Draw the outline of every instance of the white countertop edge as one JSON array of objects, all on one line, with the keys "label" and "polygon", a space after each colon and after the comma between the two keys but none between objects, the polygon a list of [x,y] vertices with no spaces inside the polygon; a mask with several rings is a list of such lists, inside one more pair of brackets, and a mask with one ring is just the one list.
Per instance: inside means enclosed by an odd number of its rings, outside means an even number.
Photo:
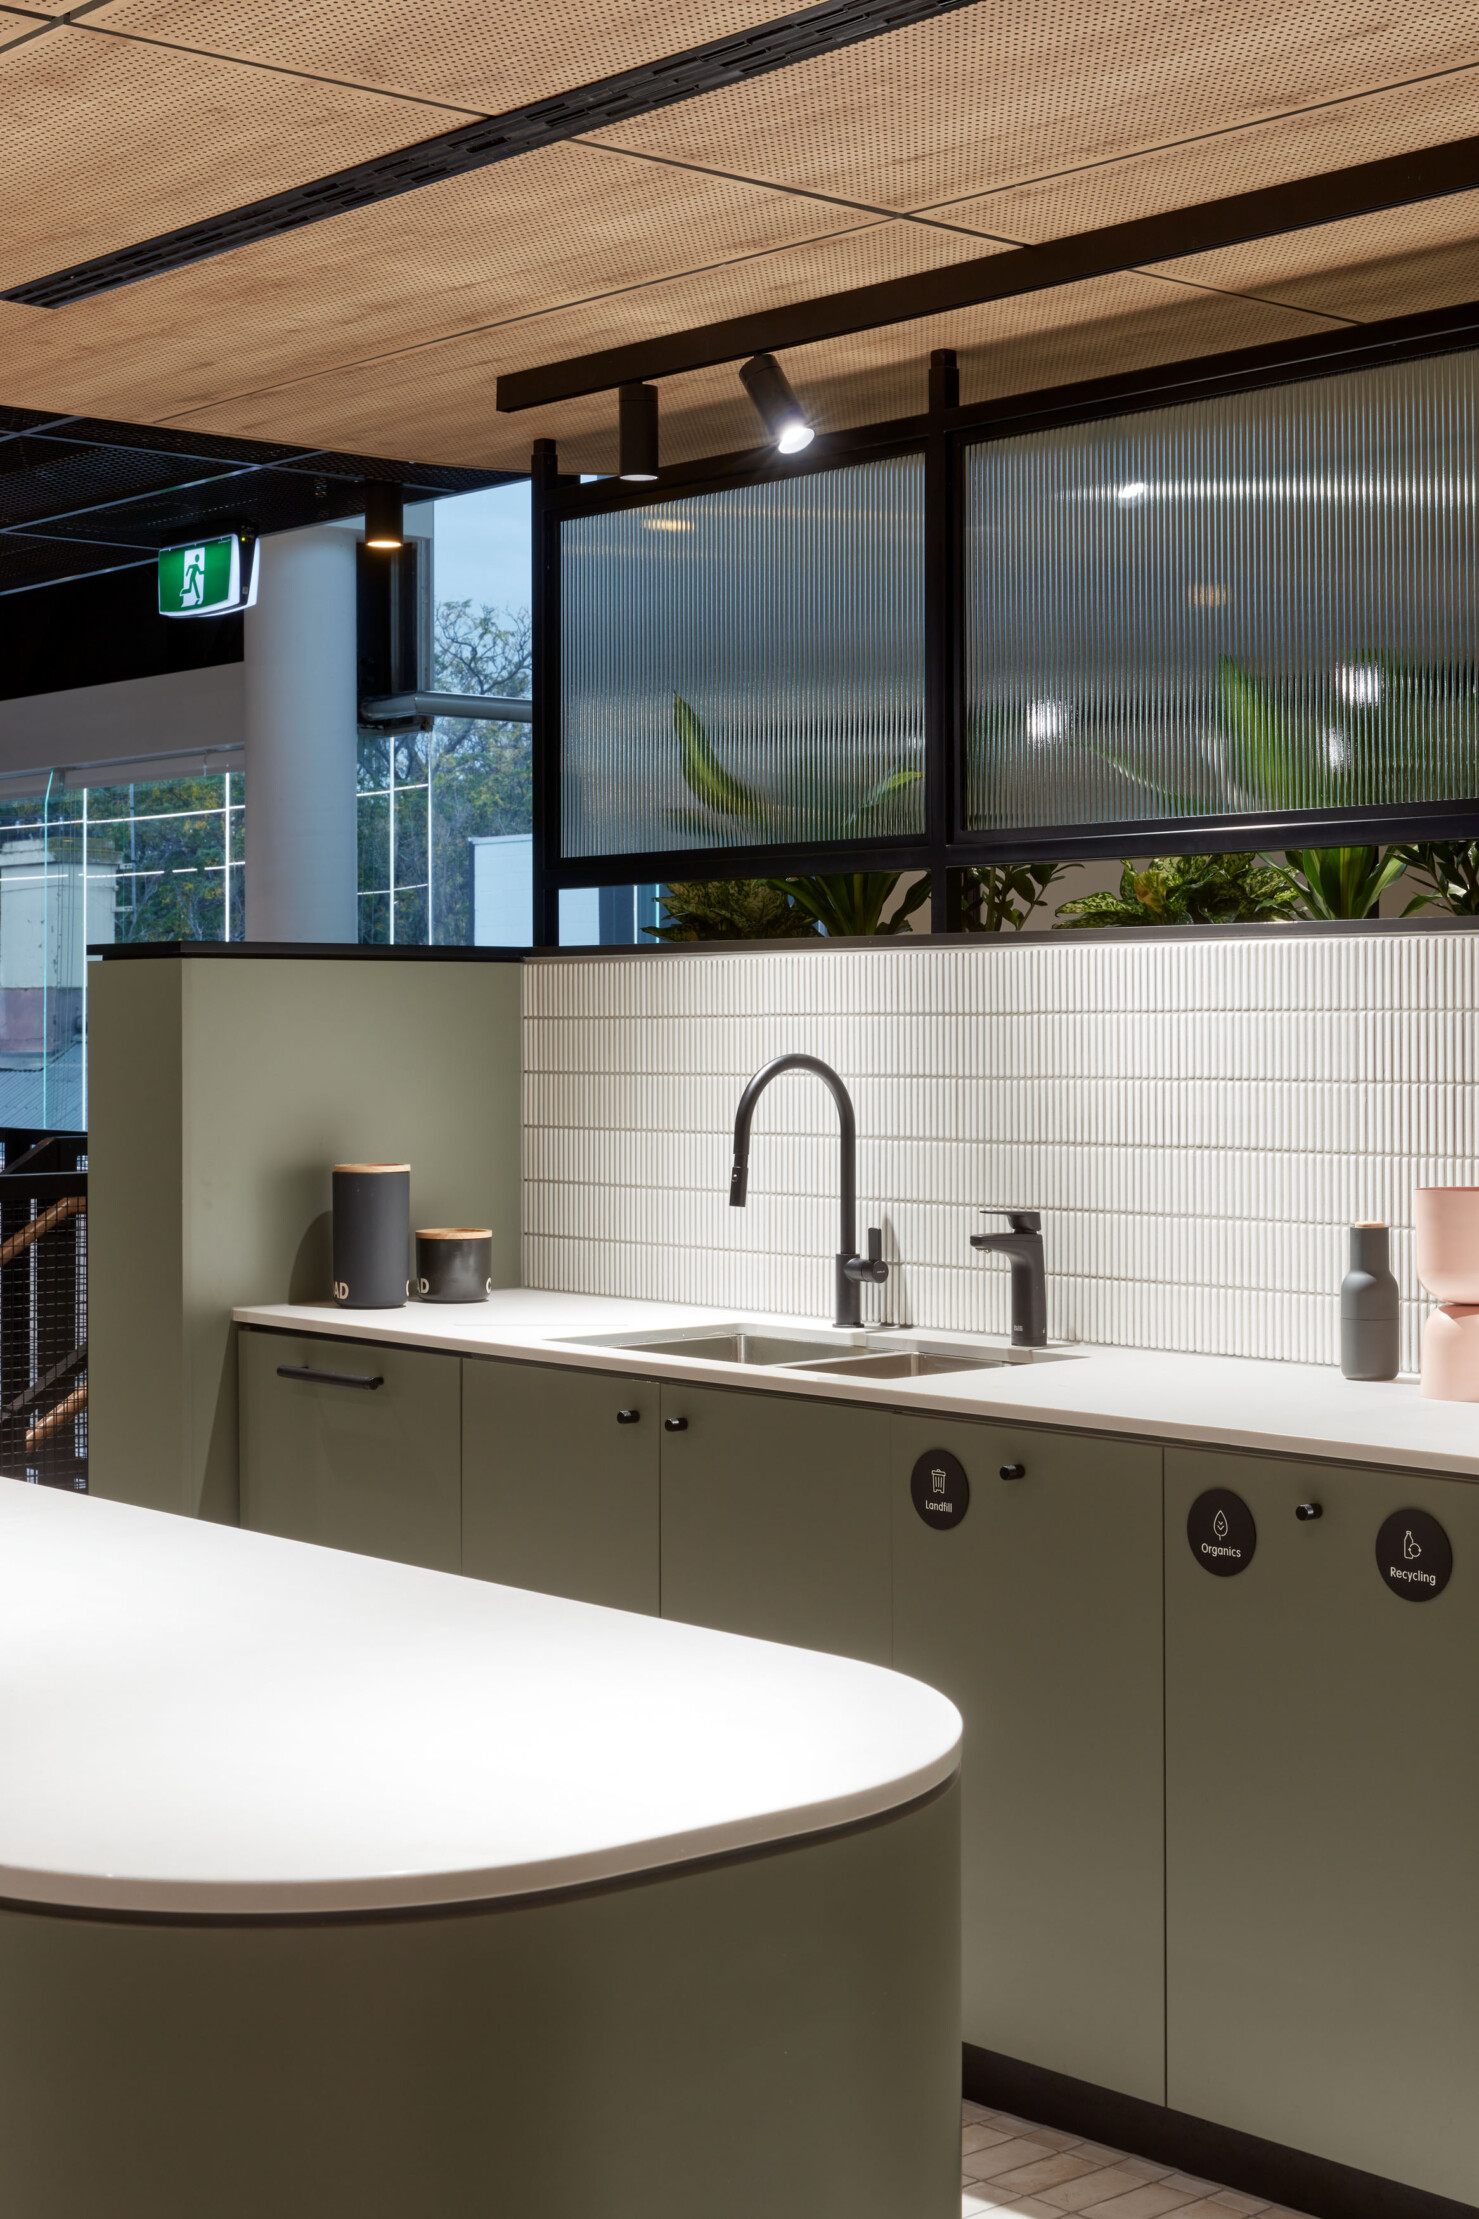
[{"label": "white countertop edge", "polygon": [[[445,1305],[454,1315],[426,1317],[433,1305],[414,1303],[393,1311],[348,1311],[329,1305],[247,1304],[232,1310],[233,1322],[281,1331],[685,1382],[1068,1430],[1164,1440],[1479,1479],[1479,1405],[1423,1401],[1413,1376],[1371,1386],[1342,1380],[1334,1367],[1292,1365],[1261,1359],[1078,1345],[1064,1352],[1084,1362],[1006,1368],[944,1380],[866,1380],[812,1372],[733,1365],[642,1350],[595,1348],[563,1335],[602,1331],[601,1318],[563,1328],[511,1327],[492,1306],[527,1294],[536,1304],[585,1304],[611,1314],[608,1330],[620,1330],[621,1317],[654,1331],[734,1323],[742,1312],[601,1296],[563,1296],[552,1290],[499,1289],[485,1305]],[[1156,1413],[1151,1393],[1134,1408],[1105,1407],[1093,1391],[1091,1366],[1103,1358],[1162,1365],[1168,1373],[1220,1375],[1235,1392],[1235,1407],[1201,1418]],[[1319,1390],[1352,1396],[1349,1422],[1334,1428],[1248,1423],[1235,1413],[1245,1405],[1241,1390],[1256,1372],[1290,1381],[1307,1374]],[[1359,1430],[1358,1398],[1387,1393],[1395,1386],[1412,1399],[1398,1441]],[[1422,1441],[1419,1434],[1425,1413],[1436,1431],[1444,1413],[1470,1412],[1474,1445],[1457,1448]],[[825,1321],[743,1314],[745,1323],[826,1332]],[[936,1343],[989,1338],[914,1327],[888,1331]],[[974,1391],[959,1384],[961,1377],[975,1379]]]},{"label": "white countertop edge", "polygon": [[221,1917],[241,1919],[390,1916],[440,1908],[492,1908],[524,1898],[566,1894],[571,1890],[674,1876],[682,1867],[716,1858],[801,1847],[813,1837],[897,1813],[951,1781],[959,1770],[961,1747],[958,1734],[950,1748],[910,1774],[813,1806],[801,1806],[659,1840],[629,1843],[579,1856],[491,1870],[417,1874],[380,1874],[318,1882],[244,1883],[159,1880],[0,1867],[0,1910],[105,1913],[175,1920]]}]

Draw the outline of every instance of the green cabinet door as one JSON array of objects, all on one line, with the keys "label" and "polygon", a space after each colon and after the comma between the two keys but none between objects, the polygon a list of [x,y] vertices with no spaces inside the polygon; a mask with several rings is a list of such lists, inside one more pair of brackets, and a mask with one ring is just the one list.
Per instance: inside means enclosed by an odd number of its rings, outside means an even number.
[{"label": "green cabinet door", "polygon": [[318,1337],[296,1337],[246,1328],[239,1335],[241,1486],[242,1524],[259,1531],[453,1572],[460,1565],[460,1357],[437,1352]]},{"label": "green cabinet door", "polygon": [[[966,2042],[1153,2102],[1164,2101],[1161,1458],[1155,1448],[950,1418],[896,1415],[893,1424],[894,1667],[945,1692],[962,1712],[963,2029]],[[911,1479],[920,1460],[925,1500],[957,1500],[954,1467],[927,1461],[939,1449],[959,1460],[970,1490],[965,1516],[950,1526],[916,1508]]]},{"label": "green cabinet door", "polygon": [[661,1541],[663,1616],[887,1665],[890,1654],[888,1415],[884,1411],[781,1394],[663,1384],[662,1392]]},{"label": "green cabinet door", "polygon": [[656,1615],[659,1601],[659,1389],[653,1383],[602,1372],[468,1358],[463,1365],[463,1570],[470,1575],[585,1601]]},{"label": "green cabinet door", "polygon": [[[1479,2141],[1473,2129],[1473,2092],[1479,2080],[1479,1739],[1472,1724],[1479,1635],[1479,1487],[1468,1481],[1187,1450],[1166,1453],[1168,2100],[1179,2109],[1470,2204],[1479,2203]],[[1376,1536],[1390,1514],[1416,1508],[1440,1520],[1453,1551],[1450,1584],[1427,1601],[1401,1600],[1378,1571]],[[1211,1577],[1188,1543],[1188,1516],[1201,1495],[1228,1489],[1247,1505],[1257,1530],[1251,1559],[1236,1576]],[[1436,1555],[1420,1527],[1409,1544],[1419,1569]],[[1300,1520],[1296,1507],[1316,1502],[1322,1515]]]}]

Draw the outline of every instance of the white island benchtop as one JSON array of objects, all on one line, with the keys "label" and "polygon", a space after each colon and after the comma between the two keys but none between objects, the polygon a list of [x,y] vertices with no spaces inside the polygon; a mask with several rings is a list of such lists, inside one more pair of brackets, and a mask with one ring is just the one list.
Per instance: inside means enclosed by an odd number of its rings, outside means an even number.
[{"label": "white island benchtop", "polygon": [[[249,1304],[233,1311],[236,1322],[288,1331],[564,1365],[1006,1421],[1142,1436],[1479,1478],[1479,1405],[1423,1399],[1415,1376],[1375,1383],[1346,1381],[1336,1367],[1077,1344],[1052,1344],[1068,1361],[995,1367],[924,1378],[878,1380],[694,1359],[674,1348],[642,1351],[589,1346],[582,1337],[727,1325],[827,1333],[826,1322],[816,1318],[744,1317],[736,1311],[510,1287],[468,1306],[415,1302],[391,1311],[345,1310],[332,1305]],[[947,1347],[969,1337],[942,1332],[900,1329],[889,1337]]]},{"label": "white island benchtop", "polygon": [[894,1811],[950,1779],[958,1764],[960,1717],[948,1700],[916,1681],[867,1665],[0,1479],[0,1896],[13,1903],[178,1915],[358,1912],[500,1899],[610,1880],[784,1841]]}]

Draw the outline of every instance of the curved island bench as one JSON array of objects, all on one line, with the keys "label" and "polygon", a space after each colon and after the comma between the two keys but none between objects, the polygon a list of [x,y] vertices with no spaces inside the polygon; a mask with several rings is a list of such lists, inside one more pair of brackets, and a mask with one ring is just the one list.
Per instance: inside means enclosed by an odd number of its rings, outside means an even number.
[{"label": "curved island bench", "polygon": [[8,2219],[751,2219],[944,2219],[958,2211],[958,1713],[919,1682],[853,1662],[0,1481],[0,2198]]}]

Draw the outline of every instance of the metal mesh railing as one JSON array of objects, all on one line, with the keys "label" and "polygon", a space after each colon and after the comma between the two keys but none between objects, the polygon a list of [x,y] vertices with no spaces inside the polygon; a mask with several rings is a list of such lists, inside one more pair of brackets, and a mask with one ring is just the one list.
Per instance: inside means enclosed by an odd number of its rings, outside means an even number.
[{"label": "metal mesh railing", "polygon": [[87,1135],[0,1128],[0,1473],[44,1485],[86,1491],[87,1482]]}]

